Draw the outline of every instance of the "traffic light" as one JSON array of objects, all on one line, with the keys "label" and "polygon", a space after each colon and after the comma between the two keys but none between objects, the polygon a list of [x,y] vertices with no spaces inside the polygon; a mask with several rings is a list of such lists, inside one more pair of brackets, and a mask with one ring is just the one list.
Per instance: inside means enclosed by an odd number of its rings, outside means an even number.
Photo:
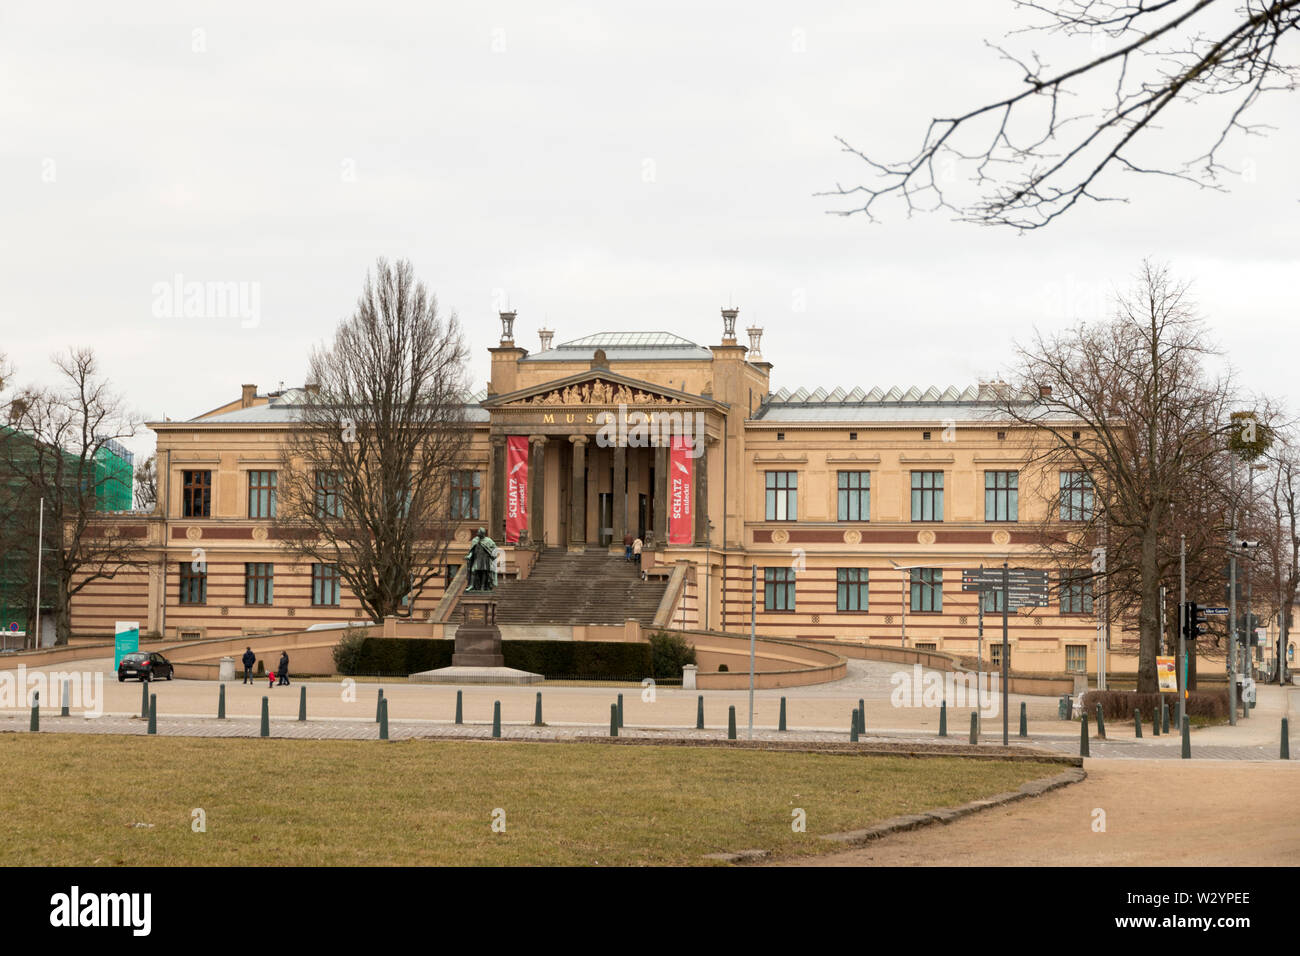
[{"label": "traffic light", "polygon": [[1199,605],[1193,602],[1188,602],[1184,607],[1184,633],[1186,641],[1194,641],[1200,635],[1205,633],[1208,629],[1208,619]]}]

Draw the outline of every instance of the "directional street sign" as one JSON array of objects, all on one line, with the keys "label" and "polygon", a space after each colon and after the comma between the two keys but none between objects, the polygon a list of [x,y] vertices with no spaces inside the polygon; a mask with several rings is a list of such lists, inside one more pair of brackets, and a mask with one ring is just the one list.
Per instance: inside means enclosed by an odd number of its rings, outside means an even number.
[{"label": "directional street sign", "polygon": [[[962,573],[962,591],[981,591],[991,589],[1000,590],[1003,586],[1003,569],[986,568],[984,569],[964,569]],[[1048,581],[1048,575],[1046,571],[1022,568],[1014,568],[1006,570],[1006,580],[1009,588],[1046,588]]]},{"label": "directional street sign", "polygon": [[1227,615],[1230,610],[1226,607],[1201,607],[1201,613],[1208,615]]}]

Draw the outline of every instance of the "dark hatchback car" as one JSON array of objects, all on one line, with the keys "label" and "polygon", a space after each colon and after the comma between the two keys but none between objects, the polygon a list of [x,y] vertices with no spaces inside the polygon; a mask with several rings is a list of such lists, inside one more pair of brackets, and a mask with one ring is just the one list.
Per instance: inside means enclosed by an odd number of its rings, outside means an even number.
[{"label": "dark hatchback car", "polygon": [[173,676],[173,665],[160,653],[141,653],[126,654],[118,666],[118,678],[120,682],[132,676],[144,682],[156,679],[172,680]]}]

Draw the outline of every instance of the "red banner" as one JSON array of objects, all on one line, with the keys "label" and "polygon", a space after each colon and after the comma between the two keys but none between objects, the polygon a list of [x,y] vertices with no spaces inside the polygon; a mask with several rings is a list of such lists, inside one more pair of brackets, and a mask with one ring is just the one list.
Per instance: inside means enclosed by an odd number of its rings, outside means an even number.
[{"label": "red banner", "polygon": [[668,494],[669,518],[669,544],[691,544],[693,540],[693,520],[692,479],[693,459],[689,454],[685,439],[681,436],[674,436],[671,441],[670,450]]},{"label": "red banner", "polygon": [[527,436],[507,436],[505,503],[506,523],[506,543],[518,545],[521,533],[527,532],[528,514],[528,458],[529,444]]}]

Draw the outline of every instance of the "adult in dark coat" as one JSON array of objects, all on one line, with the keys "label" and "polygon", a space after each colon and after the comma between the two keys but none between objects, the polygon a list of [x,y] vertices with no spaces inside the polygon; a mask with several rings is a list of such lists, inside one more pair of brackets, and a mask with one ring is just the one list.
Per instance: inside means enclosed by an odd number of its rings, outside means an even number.
[{"label": "adult in dark coat", "polygon": [[288,675],[289,661],[289,657],[286,651],[282,651],[277,669],[278,683],[279,686],[285,686],[289,685]]},{"label": "adult in dark coat", "polygon": [[252,670],[256,662],[256,655],[251,651],[251,647],[247,647],[245,652],[242,657],[242,661],[244,668],[244,683],[250,684],[253,683]]}]

